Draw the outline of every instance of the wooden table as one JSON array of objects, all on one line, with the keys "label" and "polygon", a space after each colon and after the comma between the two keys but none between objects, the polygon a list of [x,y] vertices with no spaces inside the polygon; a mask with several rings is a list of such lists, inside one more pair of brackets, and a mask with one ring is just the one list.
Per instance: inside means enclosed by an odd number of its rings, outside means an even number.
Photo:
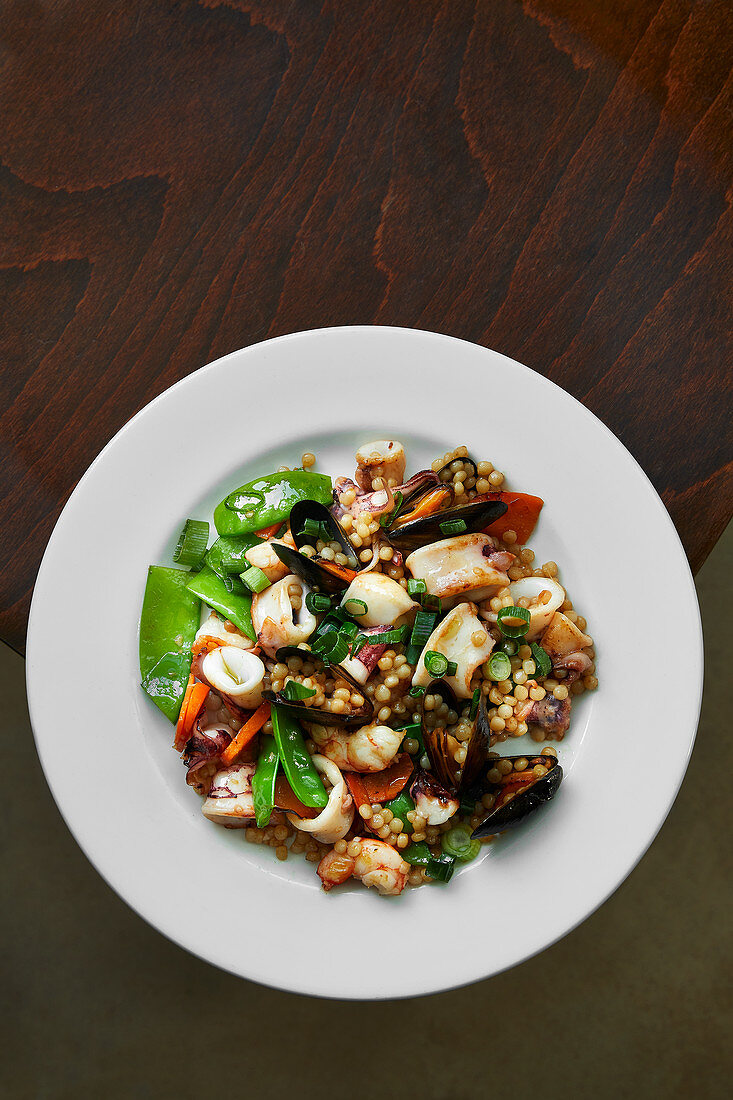
[{"label": "wooden table", "polygon": [[69,493],[95,455],[132,414],[177,379],[226,352],[291,330],[354,323],[417,326],[476,341],[515,357],[561,384],[601,417],[635,454],[661,494],[681,534],[693,568],[700,566],[732,511],[730,363],[732,45],[733,13],[729,0],[386,0],[200,0],[131,0],[125,5],[0,0],[3,53],[0,125],[1,258],[0,379],[0,637],[22,651],[33,580],[51,529]]}]

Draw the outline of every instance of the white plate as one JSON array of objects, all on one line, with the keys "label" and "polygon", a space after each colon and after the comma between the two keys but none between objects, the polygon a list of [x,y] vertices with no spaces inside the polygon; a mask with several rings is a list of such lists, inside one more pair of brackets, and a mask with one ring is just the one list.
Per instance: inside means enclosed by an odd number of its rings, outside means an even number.
[{"label": "white plate", "polygon": [[[565,392],[528,368],[482,347],[428,332],[390,328],[352,327],[303,332],[235,352],[184,379],[147,406],[117,434],[80,481],[56,525],[39,571],[30,616],[27,670],[31,718],[44,771],[63,816],[88,857],[115,890],[150,923],[194,953],[239,975],[284,989],[345,998],[395,997],[433,992],[492,975],[543,949],[587,917],[625,878],[655,836],[675,797],[693,744],[701,697],[702,649],[699,613],[688,563],[667,512],[639,466],[605,426]],[[312,864],[244,843],[241,833],[208,824],[171,745],[172,727],[138,689],[137,623],[148,563],[168,563],[183,519],[208,515],[225,493],[253,476],[315,451],[322,471],[350,474],[356,444],[387,435],[405,442],[411,472],[458,443],[507,472],[507,486],[541,495],[546,503],[532,544],[539,561],[553,559],[597,646],[600,689],[574,704],[571,728],[559,752],[567,775],[556,799],[519,830],[494,844],[446,886],[431,885],[388,900],[360,887],[322,892]]]}]

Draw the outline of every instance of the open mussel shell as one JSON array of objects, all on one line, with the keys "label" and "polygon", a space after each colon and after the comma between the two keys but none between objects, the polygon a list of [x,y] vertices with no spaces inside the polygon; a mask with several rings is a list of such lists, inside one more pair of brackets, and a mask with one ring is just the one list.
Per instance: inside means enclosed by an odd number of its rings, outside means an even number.
[{"label": "open mussel shell", "polygon": [[346,533],[328,508],[319,502],[311,500],[303,500],[295,503],[291,510],[289,521],[291,533],[296,546],[300,550],[305,545],[316,547],[317,539],[304,531],[306,520],[313,520],[327,527],[330,533],[329,541],[338,543],[342,547],[342,552],[347,558],[349,567],[358,571],[360,566],[356,553]]},{"label": "open mussel shell", "polygon": [[457,786],[457,778],[459,767],[455,761],[453,753],[455,741],[440,724],[434,726],[428,721],[429,716],[433,716],[435,708],[426,711],[425,702],[428,697],[437,697],[457,714],[461,712],[456,697],[446,680],[438,679],[430,682],[421,699],[421,721],[423,740],[433,773],[440,783],[449,790],[455,790]]},{"label": "open mussel shell", "polygon": [[[494,807],[485,819],[472,833],[472,838],[477,839],[499,833],[522,824],[528,816],[553,798],[559,787],[563,777],[563,769],[554,757],[540,756],[528,758],[528,767],[526,771],[515,774],[520,785],[511,782],[512,777],[508,775],[506,785],[498,787],[499,793]],[[529,774],[537,764],[549,769],[544,776],[522,782],[518,777]],[[508,760],[517,760],[521,757],[507,757]]]},{"label": "open mussel shell", "polygon": [[423,546],[451,537],[441,526],[452,521],[462,521],[466,528],[459,533],[465,534],[483,531],[486,527],[507,512],[507,504],[499,499],[500,493],[489,493],[477,497],[467,504],[449,508],[412,520],[407,519],[390,528],[387,533],[390,543],[402,552],[411,552]]},{"label": "open mussel shell", "polygon": [[268,701],[287,708],[300,719],[326,726],[360,727],[369,723],[373,716],[374,708],[363,687],[345,670],[339,665],[327,665],[319,655],[295,646],[285,646],[278,649],[275,656],[277,661],[287,663],[289,658],[298,657],[324,669],[335,679],[344,679],[354,693],[362,696],[363,704],[357,708],[353,708],[347,713],[338,713],[305,705],[307,700],[289,700],[280,692],[264,691],[263,696]]},{"label": "open mussel shell", "polygon": [[310,558],[283,544],[273,543],[272,547],[281,562],[287,566],[290,571],[300,577],[309,587],[317,589],[330,595],[339,593],[347,589],[353,578],[353,573],[345,572],[334,563],[322,561],[318,558]]},{"label": "open mussel shell", "polygon": [[462,767],[459,790],[466,791],[475,785],[481,773],[487,764],[491,738],[491,732],[485,695],[481,694],[471,736],[468,742],[466,758]]},{"label": "open mussel shell", "polygon": [[446,481],[445,475],[450,474],[450,480],[452,480],[453,474],[451,467],[456,462],[461,463],[464,469],[467,470],[468,477],[473,477],[475,480],[478,476],[478,466],[474,459],[467,455],[466,457],[453,459],[442,467],[438,472],[438,478],[442,481]]}]

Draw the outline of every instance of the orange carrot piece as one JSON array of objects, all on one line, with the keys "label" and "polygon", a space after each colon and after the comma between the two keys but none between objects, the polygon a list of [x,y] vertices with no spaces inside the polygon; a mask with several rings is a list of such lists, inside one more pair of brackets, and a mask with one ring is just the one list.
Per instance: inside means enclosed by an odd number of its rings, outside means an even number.
[{"label": "orange carrot piece", "polygon": [[221,755],[221,761],[226,766],[232,764],[247,745],[256,735],[269,718],[271,709],[269,702],[263,702],[253,713]]},{"label": "orange carrot piece", "polygon": [[371,804],[386,802],[398,796],[407,784],[414,770],[414,762],[409,754],[405,753],[400,755],[386,768],[379,772],[362,775],[360,779],[368,800]]},{"label": "orange carrot piece", "polygon": [[322,811],[321,809],[309,807],[303,804],[297,797],[290,786],[285,775],[281,773],[276,778],[274,804],[276,809],[292,812],[305,819],[312,819],[318,816]]},{"label": "orange carrot piece", "polygon": [[192,687],[183,726],[183,732],[186,738],[192,729],[197,718],[203,707],[210,690],[209,686],[203,683],[197,682]]},{"label": "orange carrot piece", "polygon": [[527,494],[508,492],[500,492],[496,497],[507,504],[507,512],[484,529],[485,533],[501,538],[507,530],[513,530],[517,537],[517,543],[522,546],[527,542],[535,527],[544,503],[541,498]]},{"label": "orange carrot piece", "polygon": [[174,747],[179,750],[183,748],[184,740],[184,730],[187,711],[191,693],[195,680],[193,673],[190,673],[176,726],[174,741]]},{"label": "orange carrot piece", "polygon": [[260,530],[255,532],[256,535],[264,540],[273,537],[282,526],[282,522],[276,522]]},{"label": "orange carrot piece", "polygon": [[357,575],[356,571],[349,568],[321,558],[317,559],[319,567],[341,579],[351,582]]}]

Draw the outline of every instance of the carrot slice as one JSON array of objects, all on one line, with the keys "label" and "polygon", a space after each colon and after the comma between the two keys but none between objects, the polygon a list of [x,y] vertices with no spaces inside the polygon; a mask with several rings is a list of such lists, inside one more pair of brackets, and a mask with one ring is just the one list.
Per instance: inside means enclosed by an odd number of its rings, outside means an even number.
[{"label": "carrot slice", "polygon": [[305,819],[312,819],[318,816],[323,810],[307,806],[300,801],[292,790],[284,774],[278,774],[275,785],[274,806],[278,809],[292,812]]},{"label": "carrot slice", "polygon": [[333,562],[325,560],[319,557],[317,560],[319,566],[327,572],[329,572],[341,579],[351,582],[357,575],[356,571],[344,566],[339,565]]},{"label": "carrot slice", "polygon": [[253,713],[221,755],[221,761],[226,766],[232,764],[247,745],[256,735],[269,718],[271,709],[269,702],[263,702]]},{"label": "carrot slice", "polygon": [[361,782],[369,803],[382,803],[396,797],[406,786],[412,774],[414,767],[413,759],[409,754],[405,753],[400,755],[385,769],[379,772],[360,775]]},{"label": "carrot slice", "polygon": [[255,532],[256,535],[264,540],[272,537],[275,535],[282,525],[282,521],[274,523],[260,530]]},{"label": "carrot slice", "polygon": [[523,545],[527,542],[535,527],[544,503],[541,498],[527,494],[507,492],[497,493],[497,499],[504,501],[507,505],[507,512],[484,529],[485,533],[501,538],[507,530],[512,530],[516,533],[518,545]]},{"label": "carrot slice", "polygon": [[191,691],[195,681],[193,673],[190,673],[187,685],[178,718],[174,738],[174,747],[180,751],[184,743],[184,729],[186,717]]},{"label": "carrot slice", "polygon": [[370,799],[364,786],[363,780],[361,775],[353,772],[345,771],[343,775],[357,810],[364,805],[370,805]]}]

